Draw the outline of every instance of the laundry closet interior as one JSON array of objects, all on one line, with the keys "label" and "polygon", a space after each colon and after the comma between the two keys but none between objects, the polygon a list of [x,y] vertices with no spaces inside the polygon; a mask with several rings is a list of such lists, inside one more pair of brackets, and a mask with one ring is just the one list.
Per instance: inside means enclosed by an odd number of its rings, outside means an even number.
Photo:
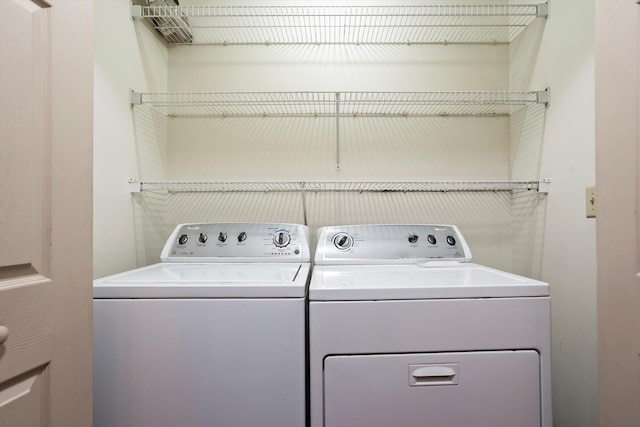
[{"label": "laundry closet interior", "polygon": [[[181,0],[179,11],[145,9],[146,1],[95,1],[95,61],[94,272],[99,277],[158,262],[161,249],[176,224],[194,222],[280,222],[308,224],[313,248],[318,227],[339,224],[456,224],[472,249],[474,262],[549,282],[562,290],[559,300],[574,291],[562,269],[581,266],[579,258],[562,267],[553,263],[555,251],[563,252],[565,240],[587,242],[582,250],[595,252],[595,235],[584,240],[591,227],[584,217],[584,186],[593,183],[593,135],[587,135],[590,154],[576,154],[576,167],[568,172],[554,159],[567,155],[557,144],[569,144],[574,154],[591,98],[580,100],[588,77],[580,69],[581,60],[594,61],[575,39],[559,41],[556,36],[575,22],[576,29],[587,28],[593,5],[579,12],[562,9],[562,1],[452,0],[412,1],[237,1]],[[574,392],[567,383],[554,390],[554,400],[576,392],[583,403],[598,398],[594,383]],[[185,19],[191,29],[165,37],[153,25]],[[595,347],[595,326],[571,345],[573,349]],[[586,323],[595,322],[595,306],[590,299],[577,310],[586,310]],[[557,234],[575,215],[587,225]],[[582,334],[560,319],[558,336]],[[572,207],[551,205],[557,188]],[[560,56],[579,65],[564,68],[556,60]],[[595,353],[582,367],[586,373],[595,363]],[[553,360],[562,366],[566,356],[560,353]],[[559,53],[566,48],[579,58]],[[595,293],[594,278],[587,291]]]}]

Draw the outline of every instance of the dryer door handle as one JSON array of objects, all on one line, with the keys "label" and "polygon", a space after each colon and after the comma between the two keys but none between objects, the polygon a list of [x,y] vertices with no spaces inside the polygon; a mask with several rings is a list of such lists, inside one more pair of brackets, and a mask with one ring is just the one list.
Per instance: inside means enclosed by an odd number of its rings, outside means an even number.
[{"label": "dryer door handle", "polygon": [[452,377],[456,375],[456,371],[450,367],[438,366],[433,366],[429,367],[424,367],[417,369],[411,375],[417,379],[422,378],[434,378]]},{"label": "dryer door handle", "polygon": [[451,363],[453,364],[433,365],[409,365],[409,371],[410,375],[409,380],[409,385],[412,386],[435,385],[454,385],[458,384],[458,363]]}]

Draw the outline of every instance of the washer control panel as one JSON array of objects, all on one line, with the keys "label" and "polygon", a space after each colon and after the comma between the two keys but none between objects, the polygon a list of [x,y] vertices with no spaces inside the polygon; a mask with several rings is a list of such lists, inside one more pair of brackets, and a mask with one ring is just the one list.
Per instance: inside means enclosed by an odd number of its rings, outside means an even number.
[{"label": "washer control panel", "polygon": [[308,227],[297,224],[267,223],[195,223],[191,224],[181,224],[176,227],[166,243],[161,255],[162,262],[244,262],[259,261],[272,262],[279,260],[286,262],[309,262],[310,258],[308,243]]},{"label": "washer control panel", "polygon": [[318,232],[318,244],[315,256],[315,263],[319,265],[340,264],[417,263],[436,260],[441,261],[451,260],[461,262],[471,262],[471,253],[463,237],[455,225],[426,225],[390,224],[388,225],[356,225],[323,227]]}]

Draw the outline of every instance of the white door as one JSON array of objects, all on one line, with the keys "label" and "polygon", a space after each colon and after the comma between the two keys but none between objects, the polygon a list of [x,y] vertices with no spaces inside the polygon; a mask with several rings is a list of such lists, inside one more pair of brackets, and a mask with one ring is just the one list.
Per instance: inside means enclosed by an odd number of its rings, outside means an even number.
[{"label": "white door", "polygon": [[91,285],[92,91],[92,0],[0,0],[0,427],[41,426],[79,427],[91,425]]},{"label": "white door", "polygon": [[639,138],[640,68],[639,20],[640,8],[636,0],[596,0],[596,151],[598,286],[598,327],[600,415],[601,427],[635,427],[640,425],[640,306],[640,230],[638,222],[640,218],[640,177],[638,165],[640,152]]}]

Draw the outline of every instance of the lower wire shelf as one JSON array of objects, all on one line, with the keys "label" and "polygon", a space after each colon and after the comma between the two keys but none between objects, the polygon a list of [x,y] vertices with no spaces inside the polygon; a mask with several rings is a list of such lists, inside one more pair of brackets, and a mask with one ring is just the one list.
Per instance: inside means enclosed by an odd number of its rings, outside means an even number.
[{"label": "lower wire shelf", "polygon": [[226,192],[386,192],[442,192],[465,191],[491,191],[535,190],[540,193],[549,193],[550,179],[523,181],[141,181],[129,179],[130,193],[139,193],[143,191],[161,191],[171,193]]}]

